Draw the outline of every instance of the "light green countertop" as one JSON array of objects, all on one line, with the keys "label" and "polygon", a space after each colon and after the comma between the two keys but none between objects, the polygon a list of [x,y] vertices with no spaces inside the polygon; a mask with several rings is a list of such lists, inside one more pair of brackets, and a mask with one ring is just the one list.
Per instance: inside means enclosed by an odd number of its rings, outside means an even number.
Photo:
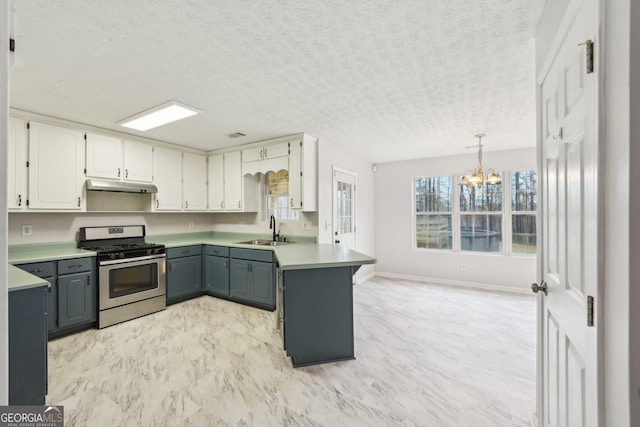
[{"label": "light green countertop", "polygon": [[[267,234],[263,235],[236,233],[222,233],[204,232],[202,233],[192,233],[168,235],[152,235],[146,237],[146,241],[165,245],[168,248],[192,245],[215,245],[263,250],[273,250],[278,260],[279,266],[284,270],[322,268],[345,266],[352,266],[375,263],[376,259],[344,247],[328,244],[315,244],[315,237],[307,237],[291,236],[291,244],[276,247],[244,244],[238,242],[255,239],[261,239],[270,240],[271,236]],[[9,264],[19,264],[96,256],[95,252],[76,248],[76,242],[67,242],[63,243],[19,245],[9,247]]]},{"label": "light green countertop", "polygon": [[46,287],[50,286],[49,282],[32,274],[26,272],[12,265],[8,265],[8,290],[9,292],[33,288],[36,287]]},{"label": "light green countertop", "polygon": [[376,259],[342,246],[329,244],[293,244],[289,245],[275,247],[274,249],[279,265],[282,270],[292,270],[354,266],[359,266],[365,264],[372,264],[376,263]]},{"label": "light green countertop", "polygon": [[96,256],[96,252],[79,249],[76,242],[65,242],[63,243],[37,244],[19,245],[9,246],[8,251],[8,262],[11,264],[20,264],[78,258]]}]

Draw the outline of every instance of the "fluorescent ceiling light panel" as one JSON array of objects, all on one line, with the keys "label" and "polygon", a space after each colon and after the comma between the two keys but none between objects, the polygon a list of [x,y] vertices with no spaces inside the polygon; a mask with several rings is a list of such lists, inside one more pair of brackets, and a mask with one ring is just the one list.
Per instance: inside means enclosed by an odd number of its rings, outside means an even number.
[{"label": "fluorescent ceiling light panel", "polygon": [[121,126],[141,131],[145,131],[157,127],[188,117],[198,114],[200,111],[174,101],[169,102],[145,111],[118,122]]}]

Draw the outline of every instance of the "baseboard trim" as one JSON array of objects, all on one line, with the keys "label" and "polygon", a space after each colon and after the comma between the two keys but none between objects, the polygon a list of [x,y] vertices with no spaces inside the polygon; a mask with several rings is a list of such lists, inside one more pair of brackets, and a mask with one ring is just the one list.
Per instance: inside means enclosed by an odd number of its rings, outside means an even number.
[{"label": "baseboard trim", "polygon": [[530,295],[531,293],[529,289],[524,289],[474,282],[458,281],[456,280],[409,275],[375,271],[375,276],[408,280],[441,285],[461,287],[472,288],[487,290]]},{"label": "baseboard trim", "polygon": [[361,284],[374,277],[375,275],[376,277],[376,272],[374,271],[356,280],[356,284]]}]

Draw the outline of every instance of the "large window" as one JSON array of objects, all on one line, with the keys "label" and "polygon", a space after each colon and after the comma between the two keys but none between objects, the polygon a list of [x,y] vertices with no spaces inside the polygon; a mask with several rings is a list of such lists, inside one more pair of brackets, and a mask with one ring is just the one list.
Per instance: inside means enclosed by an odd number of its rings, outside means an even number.
[{"label": "large window", "polygon": [[453,182],[452,177],[428,177],[428,178],[415,178],[416,237],[416,247],[423,248],[452,249],[452,236],[451,238],[452,222]]},{"label": "large window", "polygon": [[486,185],[479,188],[467,185],[459,186],[455,177],[447,176],[414,178],[415,227],[414,242],[416,248],[480,252],[522,256],[536,254],[536,221],[537,197],[536,172],[528,170],[497,174],[503,182],[498,185]]},{"label": "large window", "polygon": [[[503,190],[503,184],[496,185],[486,185],[480,188],[468,185],[460,186],[460,223],[459,227],[460,245],[462,251],[502,252]],[[497,173],[498,177],[502,180],[502,173]]]},{"label": "large window", "polygon": [[535,171],[518,171],[511,174],[511,202],[512,234],[512,254],[520,254],[531,255],[536,253],[536,221],[537,199],[537,175]]}]

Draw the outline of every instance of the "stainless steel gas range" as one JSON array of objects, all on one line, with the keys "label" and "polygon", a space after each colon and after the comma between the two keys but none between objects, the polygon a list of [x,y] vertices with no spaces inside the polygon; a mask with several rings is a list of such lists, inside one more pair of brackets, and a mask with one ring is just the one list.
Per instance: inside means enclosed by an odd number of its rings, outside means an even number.
[{"label": "stainless steel gas range", "polygon": [[80,227],[78,246],[80,248],[96,251],[98,255],[98,327],[102,328],[165,309],[166,305],[166,278],[165,249],[164,245],[145,242],[145,225],[127,226]]}]

